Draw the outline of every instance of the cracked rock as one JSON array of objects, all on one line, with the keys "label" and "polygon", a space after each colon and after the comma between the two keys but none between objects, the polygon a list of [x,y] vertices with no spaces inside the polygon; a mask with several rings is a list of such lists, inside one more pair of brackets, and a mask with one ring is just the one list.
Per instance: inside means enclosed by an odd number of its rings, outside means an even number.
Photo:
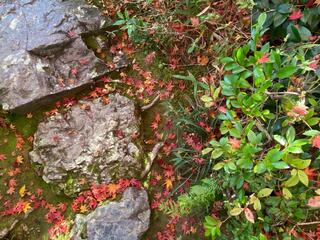
[{"label": "cracked rock", "polygon": [[110,71],[104,62],[96,57],[92,51],[88,49],[82,40],[81,35],[95,33],[111,25],[110,19],[102,16],[96,7],[88,5],[84,1],[69,0],[65,1],[57,0],[1,0],[0,5],[0,103],[4,110],[23,112],[32,111],[41,106],[52,102],[64,95],[76,92],[89,85],[95,79]]},{"label": "cracked rock", "polygon": [[40,123],[34,137],[34,147],[30,154],[31,161],[42,165],[42,177],[47,183],[51,183],[63,190],[67,195],[71,195],[81,190],[86,187],[79,183],[84,179],[89,183],[98,182],[103,183],[107,183],[120,178],[138,178],[139,174],[142,170],[143,152],[139,144],[134,142],[134,137],[139,131],[140,120],[137,116],[134,102],[126,97],[117,94],[109,96],[109,102],[106,106],[100,97],[93,101],[81,101],[64,114],[57,114]]},{"label": "cracked rock", "polygon": [[73,239],[76,240],[136,240],[140,239],[144,232],[148,229],[150,220],[150,211],[148,201],[148,197],[146,191],[133,188],[126,189],[120,202],[111,202],[98,207],[91,213],[86,216],[79,214],[76,217],[74,226],[72,230]]}]

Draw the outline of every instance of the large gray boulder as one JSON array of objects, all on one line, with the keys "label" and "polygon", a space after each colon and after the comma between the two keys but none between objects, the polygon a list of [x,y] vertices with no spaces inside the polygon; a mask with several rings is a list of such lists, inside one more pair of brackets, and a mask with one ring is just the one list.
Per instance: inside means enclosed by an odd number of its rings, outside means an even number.
[{"label": "large gray boulder", "polygon": [[145,190],[141,190],[133,188],[126,189],[120,202],[111,202],[97,208],[91,213],[86,216],[80,214],[76,216],[75,224],[72,230],[73,239],[76,240],[136,240],[140,239],[144,232],[148,229],[150,220],[150,212],[147,194]]},{"label": "large gray boulder", "polygon": [[0,0],[0,103],[3,109],[24,112],[31,111],[40,106],[49,103],[66,94],[77,91],[89,84],[95,79],[109,71],[105,63],[95,56],[93,52],[89,50],[82,40],[81,35],[94,33],[110,25],[110,20],[102,16],[96,7],[88,5],[82,0],[69,0],[65,1],[59,0]]},{"label": "large gray boulder", "polygon": [[34,142],[33,151],[29,152],[31,161],[42,165],[42,177],[47,183],[51,183],[63,190],[68,196],[83,189],[87,186],[80,183],[85,179],[89,183],[98,182],[103,183],[107,183],[120,178],[138,178],[141,173],[143,166],[143,152],[139,145],[134,139],[139,131],[140,120],[137,116],[134,102],[126,97],[117,94],[109,96],[109,102],[107,105],[99,98],[93,101],[81,101],[64,114],[60,113],[40,123],[34,137]]}]

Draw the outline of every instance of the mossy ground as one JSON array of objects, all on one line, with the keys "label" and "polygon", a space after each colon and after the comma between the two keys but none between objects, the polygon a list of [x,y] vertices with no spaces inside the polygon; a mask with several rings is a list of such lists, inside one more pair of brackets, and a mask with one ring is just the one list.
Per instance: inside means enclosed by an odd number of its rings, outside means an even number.
[{"label": "mossy ground", "polygon": [[[0,114],[8,126],[0,128],[0,153],[4,154],[8,159],[0,162],[0,176],[2,184],[0,186],[0,193],[3,197],[2,202],[8,201],[15,203],[26,198],[26,196],[22,197],[19,193],[19,189],[25,185],[26,189],[26,194],[34,194],[39,188],[43,190],[44,199],[51,204],[67,203],[71,203],[72,199],[64,195],[58,195],[52,186],[44,182],[42,178],[37,173],[34,166],[30,163],[28,154],[32,147],[32,142],[29,137],[33,136],[40,121],[44,119],[44,113],[49,109],[55,108],[53,104],[52,106],[32,113],[32,117],[25,115],[4,113]],[[9,227],[16,218],[19,222],[14,229],[8,236],[7,239],[23,240],[28,239],[47,239],[47,234],[48,228],[52,225],[45,221],[46,210],[40,208],[33,211],[27,216],[23,213],[11,216],[1,217],[0,222],[0,229]],[[161,79],[166,81],[172,79],[173,71],[167,68],[162,66],[163,60],[161,57],[156,57],[152,65],[145,65],[143,61],[144,57],[147,53],[143,51],[134,54],[131,59],[138,63],[143,68],[151,72],[157,79]],[[142,113],[141,135],[143,139],[149,139],[153,137],[153,132],[150,125],[154,117],[157,112],[164,113],[166,109],[165,103],[159,103],[150,109]],[[151,237],[166,224],[166,218],[164,214],[154,211],[152,215],[151,227],[146,237]],[[15,188],[15,192],[11,195],[7,195],[8,187],[8,181],[13,178],[16,180],[17,184]],[[23,136],[24,142],[21,150],[17,150],[17,134]],[[21,169],[21,173],[14,176],[9,176],[8,172],[17,167]],[[124,72],[129,76],[138,77],[135,71],[129,68]],[[115,84],[114,88],[122,89],[125,95],[126,90],[126,86],[121,84]],[[67,218],[71,219],[75,216],[70,209],[66,212]],[[16,159],[19,155],[23,156],[23,162],[17,165]],[[110,73],[111,78],[117,78],[119,73]],[[142,105],[144,104],[141,100],[138,104]],[[152,146],[146,146],[150,151]],[[87,94],[89,92],[84,92],[83,95]],[[94,46],[90,45],[95,51]]]}]

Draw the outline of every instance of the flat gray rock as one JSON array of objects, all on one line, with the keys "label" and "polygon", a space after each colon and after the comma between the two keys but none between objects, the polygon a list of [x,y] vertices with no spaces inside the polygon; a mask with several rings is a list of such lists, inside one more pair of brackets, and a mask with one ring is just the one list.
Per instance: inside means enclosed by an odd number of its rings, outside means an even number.
[{"label": "flat gray rock", "polygon": [[126,189],[120,202],[111,202],[97,208],[91,213],[86,216],[80,214],[76,216],[75,224],[72,230],[73,239],[76,240],[136,240],[140,239],[144,232],[148,229],[150,220],[150,212],[147,194],[145,190],[141,190],[134,188]]},{"label": "flat gray rock", "polygon": [[67,195],[71,195],[76,192],[80,191],[84,187],[80,183],[82,179],[86,179],[88,183],[98,182],[103,183],[107,183],[120,178],[139,178],[143,167],[143,153],[141,147],[135,142],[134,137],[139,132],[140,120],[137,116],[134,102],[126,97],[117,94],[109,96],[109,102],[107,105],[99,98],[93,101],[81,101],[65,113],[55,115],[40,123],[34,137],[34,142],[33,151],[29,152],[31,161],[39,164],[42,168],[42,177],[47,183],[51,183],[63,190]]},{"label": "flat gray rock", "polygon": [[42,105],[45,105],[68,93],[77,91],[89,84],[95,79],[103,75],[109,71],[105,63],[96,57],[92,51],[88,49],[82,40],[81,35],[93,33],[110,26],[110,20],[102,16],[96,7],[88,5],[83,0],[69,0],[65,1],[57,0],[0,0],[0,104],[4,110],[25,112],[34,110]]}]

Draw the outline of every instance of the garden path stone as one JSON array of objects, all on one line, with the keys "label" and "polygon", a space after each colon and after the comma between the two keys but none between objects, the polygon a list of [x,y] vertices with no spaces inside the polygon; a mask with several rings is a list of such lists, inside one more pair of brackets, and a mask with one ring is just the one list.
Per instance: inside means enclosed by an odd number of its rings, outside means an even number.
[{"label": "garden path stone", "polygon": [[97,78],[110,71],[104,62],[96,57],[92,51],[88,49],[81,37],[83,35],[96,33],[111,25],[110,19],[102,16],[97,8],[87,4],[81,0],[69,0],[65,1],[59,0],[1,0],[0,5],[0,104],[4,110],[23,112],[31,111],[56,100],[62,96],[79,91],[93,82]]},{"label": "garden path stone", "polygon": [[72,230],[72,233],[74,240],[136,240],[140,239],[144,232],[148,229],[150,220],[150,212],[147,193],[145,190],[133,188],[127,188],[124,192],[122,199],[118,202],[111,202],[98,207],[91,213],[86,216],[79,214],[76,217],[74,226]]},{"label": "garden path stone", "polygon": [[[94,182],[107,183],[124,178],[139,178],[143,168],[143,161],[144,155],[139,143],[135,139],[139,132],[140,122],[134,102],[126,97],[116,94],[109,96],[107,105],[102,97],[92,101],[86,100],[81,100],[78,104],[73,106],[66,113],[59,113],[51,117],[40,123],[34,137],[34,142],[33,151],[30,152],[30,158],[32,162],[40,164],[41,168],[41,175],[45,182],[53,184],[68,195],[71,195],[84,189]],[[85,180],[86,184],[81,184]]]}]

